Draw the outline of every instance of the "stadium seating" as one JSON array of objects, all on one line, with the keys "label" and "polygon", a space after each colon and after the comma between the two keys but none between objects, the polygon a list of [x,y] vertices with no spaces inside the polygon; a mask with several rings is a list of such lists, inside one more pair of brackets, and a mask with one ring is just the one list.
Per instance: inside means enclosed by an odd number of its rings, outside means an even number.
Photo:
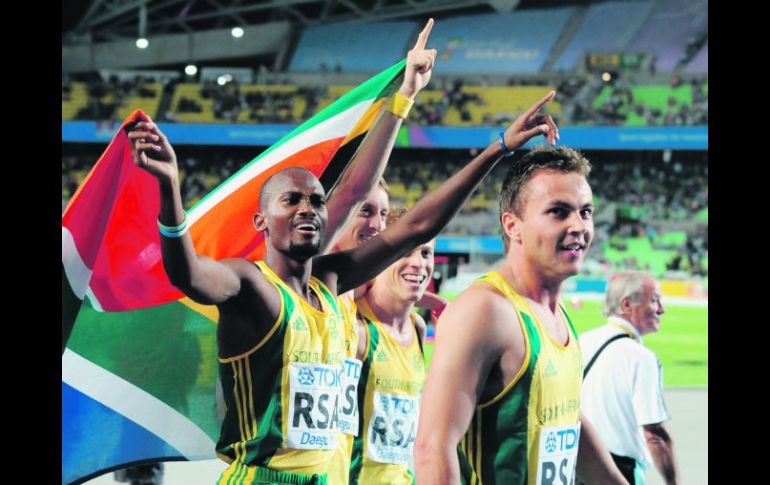
[{"label": "stadium seating", "polygon": [[[639,114],[633,107],[642,105],[651,110],[658,110],[660,120],[666,113],[679,111],[684,104],[690,107],[694,104],[693,90],[691,85],[683,84],[676,87],[669,85],[639,85],[628,88],[634,103],[629,103],[628,97],[621,95],[617,95],[618,106],[613,108],[614,112],[626,118],[621,124],[625,126],[644,126],[648,124],[644,116]],[[612,99],[617,88],[611,85],[606,85],[592,103],[592,108],[597,111],[601,110],[605,104]],[[703,92],[707,95],[709,85],[705,84]]]},{"label": "stadium seating", "polygon": [[[161,83],[146,83],[142,85],[143,97],[136,93],[125,97],[120,104],[113,119],[122,120],[129,116],[135,109],[141,109],[151,117],[156,119],[159,104],[161,99],[162,87]],[[152,96],[148,95],[153,92]]]},{"label": "stadium seating", "polygon": [[708,73],[708,41],[698,52],[688,64],[686,68],[685,67],[685,72],[692,73]]},{"label": "stadium seating", "polygon": [[391,21],[389,22],[354,23],[334,24],[311,26],[303,30],[296,49],[289,66],[289,71],[300,72],[319,72],[322,64],[325,70],[331,71],[337,68],[344,72],[378,72],[397,62],[403,58],[407,50],[412,46],[407,43],[422,26],[418,22],[406,21]]},{"label": "stadium seating", "polygon": [[[456,127],[502,126],[554,88],[561,94],[547,108],[561,126],[703,126],[707,124],[708,84],[707,0],[616,1],[575,3],[568,7],[530,8],[523,6],[509,13],[477,13],[442,17],[432,32],[429,46],[438,49],[437,69],[430,85],[421,92],[406,124],[414,127],[414,133],[434,131],[415,127],[433,125]],[[202,82],[164,85],[134,74],[68,73],[62,79],[62,120],[121,120],[138,107],[162,122],[298,124],[353,89],[359,76],[373,74],[402,59],[422,26],[421,20],[399,20],[379,22],[345,22],[303,27],[294,49],[288,51],[288,72],[258,72],[259,84],[215,84],[201,67]],[[631,150],[627,159],[594,162],[591,181],[597,203],[595,242],[589,255],[611,269],[646,268],[659,277],[681,263],[686,272],[699,265],[708,270],[707,238],[701,234],[708,223],[708,173],[705,160],[680,160],[676,149],[674,157],[656,154],[656,161]],[[449,177],[469,155],[466,149],[442,150],[400,155],[395,150],[386,172],[392,206],[410,206]],[[505,171],[501,163],[473,194],[443,235],[499,235],[497,198]],[[193,205],[236,169],[207,153],[205,157],[197,153],[180,158],[180,175],[185,207]],[[620,72],[606,83],[579,65],[586,53],[652,53],[657,72]],[[62,161],[62,207],[99,154],[86,161]],[[303,82],[312,73],[313,83]]]},{"label": "stadium seating", "polygon": [[82,82],[73,82],[68,84],[70,88],[69,94],[65,96],[64,89],[62,95],[62,120],[65,121],[73,120],[79,111],[87,106],[88,102],[88,96],[86,83]]},{"label": "stadium seating", "polygon": [[255,106],[250,103],[250,108],[241,110],[238,115],[237,121],[241,123],[253,123],[252,113],[258,117],[263,118],[269,117],[275,111],[281,118],[299,120],[303,119],[307,102],[306,98],[298,93],[299,87],[295,85],[276,85],[248,84],[240,86],[240,93],[247,101],[250,94],[258,94],[287,100],[286,107],[277,108],[262,106]]},{"label": "stadium seating", "polygon": [[627,46],[630,40],[629,35],[638,31],[640,22],[646,18],[654,2],[608,2],[589,5],[582,23],[556,62],[553,67],[559,70],[573,70],[579,67],[579,63],[587,53],[618,53],[627,51]]},{"label": "stadium seating", "polygon": [[[487,124],[498,124],[495,120],[504,117],[512,121],[518,115],[555,88],[551,86],[518,86],[514,87],[500,86],[483,87],[479,86],[464,86],[462,91],[479,99],[478,103],[471,102],[465,103],[470,115],[469,119],[463,120],[460,111],[455,108],[450,108],[443,120],[443,125],[454,126],[475,126]],[[561,104],[555,101],[548,105],[549,113],[559,115],[561,111]],[[494,120],[490,123],[484,123],[485,118]]]},{"label": "stadium seating", "polygon": [[337,99],[338,99],[351,90],[356,86],[349,85],[330,85],[326,91],[326,92],[319,100],[317,111],[319,111],[323,109]]},{"label": "stadium seating", "polygon": [[575,11],[573,7],[530,10],[519,10],[509,13],[497,13],[459,16],[442,19],[431,34],[431,43],[439,50],[439,59],[442,73],[473,75],[478,77],[479,73],[514,75],[538,73],[544,65],[567,23]]},{"label": "stadium seating", "polygon": [[684,57],[688,41],[701,35],[708,29],[708,0],[668,0],[663,2],[656,2],[654,10],[641,27],[638,34],[627,46],[628,52],[648,52],[654,54],[656,58],[655,66],[658,71],[667,72],[673,71]]},{"label": "stadium seating", "polygon": [[[202,89],[202,85],[195,83],[185,83],[177,85],[171,102],[172,110],[177,121],[184,123],[223,123],[228,120],[219,119],[215,118],[213,108],[214,99],[204,99],[201,93]],[[190,100],[196,103],[200,106],[201,111],[197,112],[179,111],[179,104],[183,98]]]}]

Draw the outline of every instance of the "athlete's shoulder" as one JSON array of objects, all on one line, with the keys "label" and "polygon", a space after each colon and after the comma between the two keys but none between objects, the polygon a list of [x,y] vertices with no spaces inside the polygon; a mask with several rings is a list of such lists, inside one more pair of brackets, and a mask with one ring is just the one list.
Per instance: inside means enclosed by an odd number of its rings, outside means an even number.
[{"label": "athlete's shoulder", "polygon": [[443,326],[444,334],[450,333],[463,338],[471,337],[475,340],[495,342],[499,343],[500,336],[506,334],[511,322],[518,320],[518,316],[513,306],[495,287],[479,282],[475,282],[450,303],[442,314],[437,325],[437,333]]},{"label": "athlete's shoulder", "polygon": [[237,258],[228,258],[219,260],[220,263],[229,268],[242,278],[246,277],[250,277],[263,274],[263,272],[256,263],[258,263],[244,258],[239,257]]},{"label": "athlete's shoulder", "polygon": [[442,315],[470,314],[474,316],[481,316],[492,310],[498,306],[504,298],[495,288],[475,281],[473,284],[464,290],[452,301],[449,304]]}]

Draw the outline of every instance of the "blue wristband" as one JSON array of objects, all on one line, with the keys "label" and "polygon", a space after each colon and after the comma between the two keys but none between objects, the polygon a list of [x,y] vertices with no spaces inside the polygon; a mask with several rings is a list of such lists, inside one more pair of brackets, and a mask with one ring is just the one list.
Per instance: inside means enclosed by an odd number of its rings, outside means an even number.
[{"label": "blue wristband", "polygon": [[158,219],[158,225],[160,229],[163,229],[169,232],[178,232],[182,230],[186,227],[187,223],[187,219],[185,214],[185,218],[181,221],[183,222],[176,226],[167,226],[163,225]]},{"label": "blue wristband", "polygon": [[187,226],[182,229],[183,230],[177,232],[173,232],[167,231],[161,228],[159,228],[160,233],[164,236],[168,238],[177,238],[181,237],[188,232],[188,228]]},{"label": "blue wristband", "polygon": [[514,154],[515,150],[516,149],[508,150],[509,149],[505,146],[504,139],[504,135],[505,129],[501,130],[500,131],[498,135],[500,147],[503,152],[504,157],[505,156],[510,156]]},{"label": "blue wristband", "polygon": [[159,230],[162,235],[169,238],[178,238],[182,236],[188,232],[187,218],[185,214],[184,220],[179,225],[175,226],[166,226],[162,224],[158,221]]}]

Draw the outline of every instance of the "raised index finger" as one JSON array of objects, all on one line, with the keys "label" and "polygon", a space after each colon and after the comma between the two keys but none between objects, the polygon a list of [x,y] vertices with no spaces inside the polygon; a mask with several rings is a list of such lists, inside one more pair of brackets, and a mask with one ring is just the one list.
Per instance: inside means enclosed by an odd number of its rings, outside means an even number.
[{"label": "raised index finger", "polygon": [[541,108],[555,97],[555,91],[550,91],[547,95],[540,100],[527,110],[526,115],[528,117],[533,115],[533,114],[538,112]]},{"label": "raised index finger", "polygon": [[414,49],[418,49],[420,50],[424,49],[427,43],[428,38],[433,26],[434,21],[431,17],[424,28],[420,33],[415,44]]}]

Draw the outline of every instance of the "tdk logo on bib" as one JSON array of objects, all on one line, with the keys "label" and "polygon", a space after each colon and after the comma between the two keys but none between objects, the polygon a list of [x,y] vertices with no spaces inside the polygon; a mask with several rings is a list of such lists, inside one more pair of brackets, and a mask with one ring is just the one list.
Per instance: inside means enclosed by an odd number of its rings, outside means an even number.
[{"label": "tdk logo on bib", "polygon": [[556,432],[550,432],[547,437],[545,446],[548,453],[553,453],[557,451],[563,451],[570,450],[576,446],[577,446],[578,434],[575,430],[569,429]]},{"label": "tdk logo on bib", "polygon": [[537,479],[537,485],[572,485],[575,481],[575,469],[580,431],[580,424],[546,427],[540,431]]},{"label": "tdk logo on bib", "polygon": [[341,367],[321,364],[302,364],[294,362],[289,365],[289,419],[286,446],[290,448],[303,449],[332,449],[336,447],[338,428],[338,413]]},{"label": "tdk logo on bib", "polygon": [[372,415],[368,424],[367,457],[374,461],[392,464],[408,464],[412,456],[419,415],[419,398],[413,396],[397,395],[375,392]]},{"label": "tdk logo on bib", "polygon": [[308,368],[302,368],[299,372],[298,379],[301,385],[312,385],[315,381],[312,370]]}]

